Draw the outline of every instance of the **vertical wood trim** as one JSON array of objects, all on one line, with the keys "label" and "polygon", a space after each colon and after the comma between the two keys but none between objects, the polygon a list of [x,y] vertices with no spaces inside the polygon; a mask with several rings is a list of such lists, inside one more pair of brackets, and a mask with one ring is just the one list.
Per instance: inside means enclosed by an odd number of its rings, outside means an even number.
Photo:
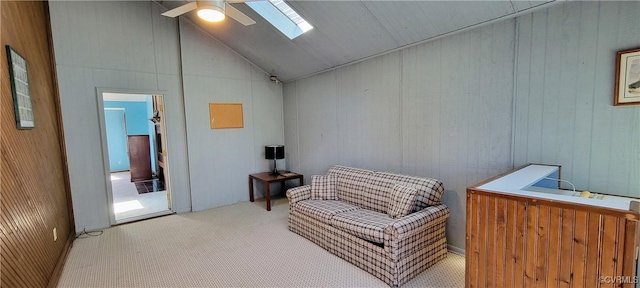
[{"label": "vertical wood trim", "polygon": [[478,210],[479,212],[478,214],[481,225],[479,227],[479,240],[478,247],[479,251],[478,264],[478,275],[477,279],[478,287],[487,287],[487,278],[486,280],[487,272],[487,253],[484,251],[480,251],[480,249],[486,249],[488,243],[487,240],[487,235],[488,225],[486,225],[488,215],[488,211],[487,207],[488,203],[486,196],[479,196]]},{"label": "vertical wood trim", "polygon": [[465,265],[467,273],[465,273],[465,282],[467,287],[477,287],[472,281],[478,278],[473,273],[479,271],[474,263],[478,256],[477,245],[477,230],[479,226],[476,210],[477,205],[475,199],[478,195],[467,192],[466,219],[466,238],[465,250],[466,258]]},{"label": "vertical wood trim", "polygon": [[[640,243],[638,243],[640,234],[640,221],[626,220],[625,234],[624,241],[624,255],[622,259],[621,265],[622,275],[635,275],[637,267],[638,247]],[[631,288],[635,285],[631,283],[627,283],[622,286],[627,288]],[[640,274],[635,276],[640,277]]]},{"label": "vertical wood trim", "polygon": [[505,287],[505,279],[507,255],[511,253],[507,248],[507,240],[508,236],[507,229],[507,200],[505,199],[496,198],[496,219],[497,223],[496,228],[496,233],[494,239],[496,239],[495,246],[496,256],[495,269],[495,287]]},{"label": "vertical wood trim", "polygon": [[614,260],[614,271],[613,275],[618,276],[623,276],[622,270],[623,272],[623,265],[622,261],[624,257],[624,246],[626,231],[626,219],[617,218],[616,220],[618,221],[615,243],[616,254]]},{"label": "vertical wood trim", "polygon": [[588,213],[588,227],[587,250],[587,260],[585,280],[586,287],[600,287],[598,279],[598,276],[600,272],[599,254],[602,246],[601,241],[602,215],[595,213]]},{"label": "vertical wood trim", "polygon": [[526,249],[527,231],[526,227],[527,219],[527,203],[523,202],[516,202],[517,207],[516,230],[515,257],[515,268],[514,287],[525,287],[525,264],[527,260],[526,253]]},{"label": "vertical wood trim", "polygon": [[487,200],[487,204],[486,208],[487,214],[485,220],[487,229],[486,256],[486,265],[484,270],[486,271],[486,282],[485,287],[495,287],[496,265],[496,260],[498,252],[496,248],[496,229],[497,224],[496,209],[496,198],[492,197],[484,196]]},{"label": "vertical wood trim", "polygon": [[546,285],[548,261],[549,261],[547,253],[549,249],[549,236],[550,210],[548,206],[544,206],[540,205],[538,215],[537,235],[539,239],[536,247],[537,253],[537,260],[535,265],[536,275],[535,279],[536,287],[545,287]]},{"label": "vertical wood trim", "polygon": [[[616,234],[618,226],[618,218],[610,216],[604,216],[603,227],[601,233],[602,244],[601,257],[599,257],[600,262],[601,276],[614,276],[615,270],[615,259],[616,255],[615,251],[616,245]],[[613,287],[613,283],[601,283],[601,287]]]},{"label": "vertical wood trim", "polygon": [[474,246],[475,259],[471,262],[474,268],[472,283],[474,283],[474,287],[481,287],[478,281],[481,268],[480,264],[479,264],[478,260],[480,256],[480,237],[482,237],[481,232],[481,226],[482,220],[480,208],[480,195],[474,195],[473,203],[474,213],[473,211],[474,218],[474,222],[478,225],[473,232],[475,237]]},{"label": "vertical wood trim", "polygon": [[538,232],[538,205],[529,205],[527,208],[527,217],[526,228],[527,234],[525,246],[526,253],[525,264],[525,287],[535,287],[536,282],[535,281],[537,276],[536,273],[537,256]]},{"label": "vertical wood trim", "polygon": [[586,272],[585,274],[587,260],[586,255],[586,245],[588,229],[587,225],[588,217],[586,212],[580,211],[576,211],[575,216],[575,225],[574,240],[573,265],[573,280],[572,278],[573,287],[585,287],[585,280]]},{"label": "vertical wood trim", "polygon": [[561,259],[560,255],[562,239],[561,236],[562,227],[561,214],[561,209],[553,206],[550,210],[549,223],[549,238],[548,265],[547,269],[548,269],[546,280],[546,287],[558,287],[559,283],[560,267],[560,263]]},{"label": "vertical wood trim", "polygon": [[561,235],[560,262],[559,287],[570,287],[572,282],[572,265],[573,245],[575,221],[574,216],[575,210],[571,209],[562,209],[561,231],[560,235]]},{"label": "vertical wood trim", "polygon": [[517,212],[516,207],[517,203],[515,201],[505,200],[507,208],[506,214],[506,218],[507,224],[505,235],[506,239],[506,248],[507,250],[505,262],[505,287],[514,287],[515,283],[515,264],[517,257],[516,249],[517,227]]}]

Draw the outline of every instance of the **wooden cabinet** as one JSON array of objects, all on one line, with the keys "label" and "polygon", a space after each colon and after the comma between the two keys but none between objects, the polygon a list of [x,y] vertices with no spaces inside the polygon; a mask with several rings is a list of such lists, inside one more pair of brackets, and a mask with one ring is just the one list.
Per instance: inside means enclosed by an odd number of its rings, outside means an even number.
[{"label": "wooden cabinet", "polygon": [[130,165],[131,182],[135,182],[147,180],[152,180],[152,174],[150,154],[150,148],[149,135],[128,135],[128,149]]},{"label": "wooden cabinet", "polygon": [[521,168],[489,180],[467,189],[466,224],[466,287],[635,287],[635,282],[640,281],[636,276],[640,226],[640,211],[638,199],[612,196],[589,198],[580,197],[580,192],[559,189],[560,166],[528,165]]}]

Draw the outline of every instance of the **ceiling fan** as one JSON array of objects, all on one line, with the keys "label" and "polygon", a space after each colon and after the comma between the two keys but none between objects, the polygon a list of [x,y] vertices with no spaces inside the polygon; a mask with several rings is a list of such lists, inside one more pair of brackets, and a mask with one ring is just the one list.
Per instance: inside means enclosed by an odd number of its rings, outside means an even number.
[{"label": "ceiling fan", "polygon": [[252,25],[256,23],[255,21],[229,4],[230,3],[239,3],[246,2],[246,0],[233,0],[229,1],[221,0],[197,0],[178,7],[163,13],[161,15],[174,18],[191,11],[197,10],[197,15],[205,21],[214,22],[218,22],[224,20],[226,15],[246,26]]}]

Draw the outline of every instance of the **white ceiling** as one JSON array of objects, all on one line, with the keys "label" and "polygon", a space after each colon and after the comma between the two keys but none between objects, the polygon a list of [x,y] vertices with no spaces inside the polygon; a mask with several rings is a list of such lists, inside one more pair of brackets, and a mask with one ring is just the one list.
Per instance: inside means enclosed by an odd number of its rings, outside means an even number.
[{"label": "white ceiling", "polygon": [[[285,82],[396,49],[499,18],[513,16],[517,13],[538,8],[549,1],[287,1],[297,12],[316,28],[291,41],[244,3],[232,4],[236,8],[255,20],[257,24],[245,26],[229,18],[220,23],[208,23],[198,19],[194,12],[183,15],[231,48],[267,72],[277,76],[281,80]],[[185,1],[156,1],[168,9],[172,9],[186,3]]]}]

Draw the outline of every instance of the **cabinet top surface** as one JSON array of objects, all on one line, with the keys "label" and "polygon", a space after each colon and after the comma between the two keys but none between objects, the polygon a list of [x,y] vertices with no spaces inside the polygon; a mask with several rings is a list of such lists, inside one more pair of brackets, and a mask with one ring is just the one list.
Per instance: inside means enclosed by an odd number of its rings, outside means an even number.
[{"label": "cabinet top surface", "polygon": [[505,190],[520,190],[550,175],[559,170],[558,166],[537,165],[533,164],[514,171],[477,187],[477,188],[485,190],[496,190],[500,191]]},{"label": "cabinet top surface", "polygon": [[606,195],[601,199],[579,197],[581,191],[566,190],[555,188],[544,188],[536,187],[536,183],[546,179],[551,180],[557,180],[560,168],[559,166],[542,165],[532,164],[505,174],[489,181],[474,188],[490,192],[506,193],[518,196],[530,197],[567,202],[628,211],[632,201],[639,201],[639,199],[618,196]]}]

